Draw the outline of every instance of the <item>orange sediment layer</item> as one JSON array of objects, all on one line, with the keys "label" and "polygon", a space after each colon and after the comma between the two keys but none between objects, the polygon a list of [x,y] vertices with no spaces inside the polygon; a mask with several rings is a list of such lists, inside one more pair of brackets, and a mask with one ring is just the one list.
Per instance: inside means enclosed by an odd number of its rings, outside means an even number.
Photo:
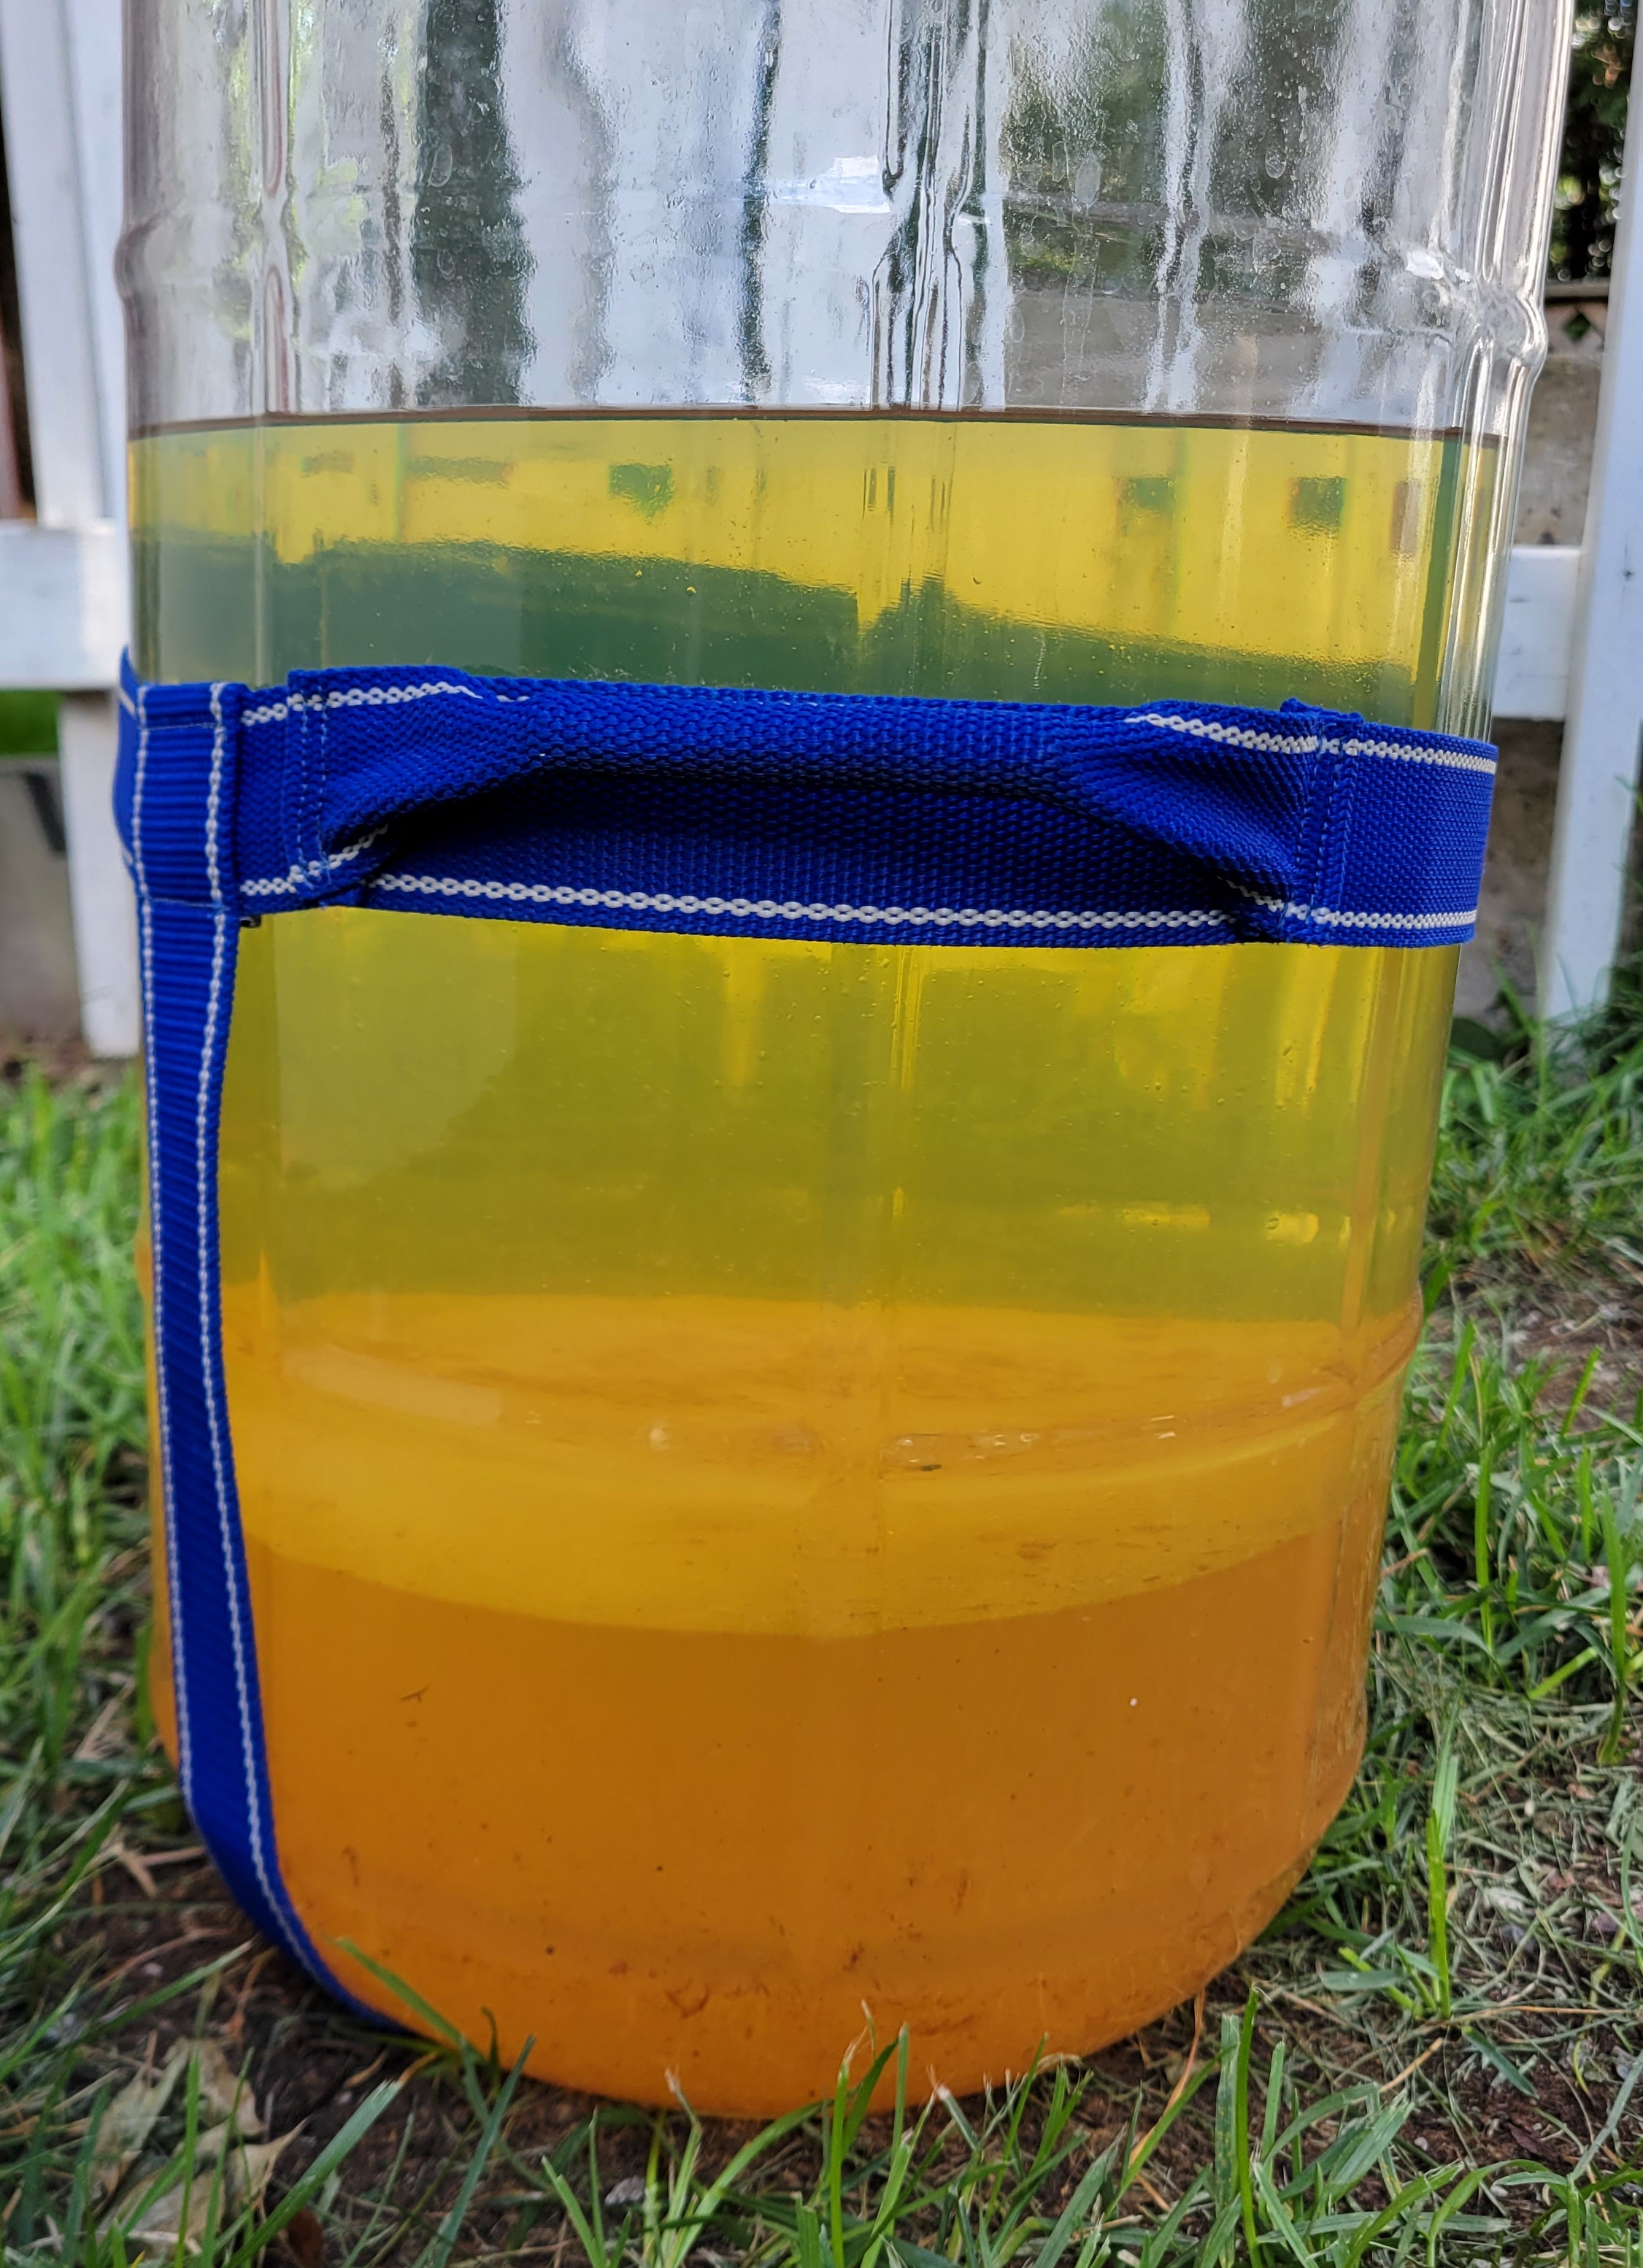
[{"label": "orange sediment layer", "polygon": [[251,1559],[281,1859],[299,1911],[354,1991],[392,2011],[392,1997],[335,1944],[355,1942],[476,2039],[495,2018],[505,2055],[531,2041],[538,2073],[617,2096],[665,2102],[671,2073],[700,2109],[763,2113],[822,2094],[868,2017],[883,2040],[908,2024],[915,2081],[963,2088],[1024,2067],[1036,2051],[1089,2050],[1174,2004],[1219,1969],[1274,1911],[1349,1785],[1361,1742],[1361,1671],[1381,1507],[1366,1491],[1347,1517],[1215,1575],[1087,1609],[824,1640],[556,1624],[413,1596],[285,1559],[258,1543]]},{"label": "orange sediment layer", "polygon": [[1418,1325],[1415,1305],[1347,1336],[1328,1323],[1191,1321],[921,1307],[840,1309],[818,1301],[372,1292],[280,1302],[264,1280],[224,1292],[225,1353],[246,1529],[281,1556],[430,1598],[558,1622],[818,1638],[1030,1616],[1116,1600],[1248,1560],[1334,1516],[1348,1498],[1360,1405],[1404,1366]]},{"label": "orange sediment layer", "polygon": [[[1227,1960],[1275,1908],[1345,1792],[1359,1751],[1367,1627],[1408,1318],[1381,1327],[1298,1390],[1316,1345],[1290,1330],[1290,1426],[1241,1397],[1280,1362],[1279,1331],[1183,1325],[1135,1336],[1085,1318],[994,1318],[993,1408],[1006,1414],[1052,1341],[1086,1377],[1084,1433],[993,1454],[939,1424],[972,1395],[967,1363],[932,1319],[904,1325],[924,1430],[895,1438],[871,1472],[837,1463],[812,1529],[841,1525],[860,1546],[829,1561],[748,1440],[703,1415],[729,1327],[660,1329],[645,1307],[586,1302],[541,1302],[534,1336],[512,1301],[375,1301],[374,1355],[358,1351],[365,1309],[332,1300],[283,1311],[285,1365],[253,1326],[244,1286],[226,1300],[228,1359],[281,1864],[299,1912],[350,1987],[392,2012],[392,1996],[338,1945],[355,1943],[471,2036],[532,2049],[537,2073],[605,2093],[665,2101],[671,2073],[701,2109],[762,2112],[822,2092],[868,2013],[880,2039],[910,2026],[915,2078],[963,2088],[1050,2051],[1089,2049],[1176,2001]],[[678,1424],[691,1469],[656,1521],[643,1516],[657,1395]],[[577,1422],[523,1427],[545,1398],[509,1403],[551,1341]],[[1199,1439],[1160,1440],[1144,1424],[1174,1375],[1192,1383]],[[785,1357],[767,1315],[741,1323],[778,1374]],[[733,1469],[710,1550],[696,1516]],[[1039,1412],[1057,1408],[1054,1371],[1039,1373]],[[753,1375],[748,1408],[768,1407],[772,1379]],[[931,1613],[940,1595],[973,1603],[952,1620]],[[511,1406],[528,1459],[505,1453]],[[606,1444],[593,1491],[588,1435]]]}]

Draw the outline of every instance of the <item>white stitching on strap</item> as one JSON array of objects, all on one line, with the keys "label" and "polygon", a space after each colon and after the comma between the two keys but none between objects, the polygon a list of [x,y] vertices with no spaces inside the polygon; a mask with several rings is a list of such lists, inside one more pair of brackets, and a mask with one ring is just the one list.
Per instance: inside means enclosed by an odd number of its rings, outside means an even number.
[{"label": "white stitching on strap", "polygon": [[[324,704],[329,708],[396,705],[432,696],[448,695],[483,700],[483,696],[478,688],[441,681],[420,684],[342,688],[327,693]],[[318,707],[318,701],[309,703]]]},{"label": "white stitching on strap", "polygon": [[[141,976],[146,1043],[152,1051],[155,1028],[153,915],[144,865],[144,808],[151,733],[147,714],[147,687],[140,687],[133,711],[139,726],[133,790],[131,862],[139,897]],[[151,1061],[144,1081],[149,1144],[150,1207],[154,1344],[163,1344],[165,1326],[164,1214],[160,1194],[162,1148],[158,1079]],[[168,1589],[181,1782],[187,1800],[192,1797],[192,1760],[185,1646],[184,1607],[181,1587],[173,1580]],[[168,1567],[174,1572],[179,1558],[172,1478],[170,1403],[165,1363],[156,1365],[163,1503]]]},{"label": "white stitching on strap", "polygon": [[440,695],[480,699],[485,698],[480,688],[444,681],[433,681],[420,684],[361,687],[335,689],[319,696],[290,692],[271,703],[242,712],[241,727],[257,727],[284,721],[292,713],[310,710],[393,706]]},{"label": "white stitching on strap", "polygon": [[1411,745],[1354,740],[1332,744],[1350,755],[1368,755],[1392,761],[1416,762],[1473,772],[1493,777],[1498,766],[1494,758],[1443,747],[1423,742]]},{"label": "white stitching on strap", "polygon": [[1327,927],[1389,930],[1409,933],[1463,926],[1476,922],[1477,907],[1467,912],[1446,911],[1420,914],[1377,914],[1283,902],[1251,895],[1251,902],[1289,917],[1315,923]]},{"label": "white stitching on strap", "polygon": [[250,1689],[247,1643],[234,1568],[233,1514],[229,1498],[223,1422],[210,1358],[213,1317],[210,1257],[215,1246],[208,1233],[216,1163],[207,1139],[216,1040],[222,1007],[223,976],[232,917],[225,902],[221,883],[218,836],[226,730],[222,707],[224,684],[211,687],[213,740],[205,819],[206,860],[214,915],[212,958],[202,1041],[196,1102],[196,1232],[199,1247],[198,1285],[203,1392],[206,1410],[223,1575],[227,1601],[246,1810],[252,1859],[259,1886],[291,1951],[302,1962],[305,1955],[270,1876],[255,1763],[255,1724]]},{"label": "white stitching on strap", "polygon": [[1213,720],[1151,712],[1139,712],[1126,716],[1125,723],[1141,724],[1224,744],[1268,753],[1315,754],[1320,746],[1318,736],[1271,733],[1245,727],[1233,726]]},{"label": "white stitching on strap", "polygon": [[[1229,725],[1216,719],[1149,711],[1130,713],[1124,721],[1262,753],[1314,755],[1325,746],[1350,755],[1432,764],[1492,776],[1496,770],[1495,759],[1422,740],[1403,743],[1368,739],[1328,740],[1315,733],[1285,733]],[[416,684],[344,688],[315,696],[292,693],[242,713],[241,727],[254,728],[284,721],[293,711],[391,706],[440,696],[484,700],[483,689],[440,679]],[[490,698],[505,703],[531,697],[492,693]]]},{"label": "white stitching on strap", "polygon": [[293,864],[284,876],[257,878],[240,883],[241,896],[256,897],[285,895],[300,889],[311,883],[323,881],[339,868],[360,856],[384,831],[378,828],[335,853],[328,854],[325,859],[308,862],[306,865]]},{"label": "white stitching on strap", "polygon": [[222,1428],[210,1356],[212,1330],[210,1211],[215,1163],[207,1141],[213,1057],[219,1015],[229,918],[221,886],[218,836],[225,734],[222,705],[223,684],[211,686],[213,740],[205,818],[205,850],[214,918],[212,956],[202,1041],[196,1100],[196,1231],[199,1250],[198,1285],[203,1394],[205,1403],[222,1566],[227,1600],[246,1805],[253,1860],[260,1888],[276,1914],[280,1909],[268,1876],[257,1787],[244,1634],[233,1567],[233,1548]]},{"label": "white stitching on strap", "polygon": [[1088,911],[884,907],[665,893],[634,892],[570,886],[393,874],[378,877],[371,887],[401,894],[665,913],[724,915],[763,920],[815,921],[972,929],[1109,930],[1193,929],[1226,924],[1227,915],[1212,909],[1096,912]]},{"label": "white stitching on strap", "polygon": [[1404,743],[1362,739],[1330,740],[1315,733],[1300,736],[1278,734],[1225,725],[1217,720],[1152,712],[1135,712],[1125,718],[1129,724],[1142,724],[1212,741],[1268,753],[1315,754],[1326,747],[1355,755],[1371,755],[1395,761],[1425,763],[1493,776],[1497,769],[1495,759],[1424,741]]},{"label": "white stitching on strap", "polygon": [[[1113,931],[1188,930],[1227,924],[1228,915],[1213,909],[1101,911],[903,908],[661,893],[398,873],[378,876],[371,887],[400,895],[661,913],[704,914],[773,921],[807,921],[993,930]],[[1474,922],[1477,910],[1420,915],[1378,914],[1314,907],[1250,895],[1253,902],[1291,917],[1332,927],[1412,932],[1462,927]]]}]

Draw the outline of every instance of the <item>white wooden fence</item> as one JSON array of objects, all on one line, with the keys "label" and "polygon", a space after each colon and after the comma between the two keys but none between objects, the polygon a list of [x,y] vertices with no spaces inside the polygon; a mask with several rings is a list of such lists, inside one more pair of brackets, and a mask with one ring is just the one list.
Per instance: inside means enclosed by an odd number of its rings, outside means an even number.
[{"label": "white wooden fence", "polygon": [[121,214],[121,0],[0,0],[0,104],[11,203],[36,519],[0,521],[0,687],[59,690],[59,756],[84,1038],[94,1055],[135,1054],[138,1028],[135,917],[110,811],[115,741],[114,688],[129,615],[124,519],[123,340],[113,268]]},{"label": "white wooden fence", "polygon": [[[60,763],[85,1039],[95,1055],[129,1055],[138,1044],[135,929],[129,887],[110,816],[116,668],[129,616],[124,531],[123,340],[112,269],[121,212],[120,0],[0,0],[0,102],[11,201],[37,519],[0,520],[0,686],[61,692]],[[1513,554],[1495,710],[1499,717],[1566,720],[1539,972],[1540,1001],[1553,1014],[1580,1011],[1605,998],[1623,926],[1629,843],[1643,750],[1643,237],[1625,202],[1610,298],[1590,504],[1581,547],[1520,549]],[[1624,180],[1643,180],[1643,102],[1631,114]]]}]

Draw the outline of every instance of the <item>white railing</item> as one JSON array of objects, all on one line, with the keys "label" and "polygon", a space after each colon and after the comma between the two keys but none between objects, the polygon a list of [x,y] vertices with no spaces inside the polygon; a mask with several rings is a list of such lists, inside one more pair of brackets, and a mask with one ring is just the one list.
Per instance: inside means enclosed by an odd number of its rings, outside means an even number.
[{"label": "white railing", "polygon": [[[112,266],[120,219],[120,0],[0,0],[0,93],[11,199],[38,519],[0,521],[0,686],[62,692],[60,762],[85,1038],[94,1054],[130,1055],[138,1043],[135,925],[109,806],[115,740],[113,689],[129,616],[124,528],[122,345]],[[1624,922],[1629,846],[1643,742],[1643,232],[1625,200],[1610,291],[1590,502],[1582,546],[1520,549],[1512,554],[1496,703],[1499,717],[1566,720],[1545,922],[1539,945],[1539,998],[1552,1013],[1584,1010],[1606,998]],[[1625,182],[1643,177],[1643,103],[1632,110]]]},{"label": "white railing", "polygon": [[121,216],[121,5],[114,0],[0,0],[0,95],[13,225],[37,519],[0,522],[0,686],[60,691],[59,755],[84,1040],[95,1055],[135,1054],[138,1031],[135,914],[111,815],[116,715],[113,693],[129,614],[124,519],[123,333],[112,269]]}]

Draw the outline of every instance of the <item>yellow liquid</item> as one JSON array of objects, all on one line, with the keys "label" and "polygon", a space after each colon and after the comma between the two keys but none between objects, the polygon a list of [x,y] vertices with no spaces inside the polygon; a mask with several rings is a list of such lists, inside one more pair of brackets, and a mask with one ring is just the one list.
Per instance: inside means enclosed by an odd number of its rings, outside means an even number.
[{"label": "yellow liquid", "polygon": [[[958,2087],[1110,2037],[1191,1991],[1273,1911],[1345,1791],[1361,1742],[1363,1660],[1455,959],[1443,948],[894,946],[659,935],[343,909],[276,917],[242,940],[221,1151],[225,1355],[282,1863],[298,1907],[353,1990],[392,2005],[334,1940],[356,1941],[468,2031],[590,2088],[757,2112],[821,2092],[868,2011],[880,2039],[910,2024],[914,2075]],[[1445,445],[1359,436],[797,418],[502,421],[177,435],[138,446],[148,667],[173,677],[369,659],[973,692],[1338,698],[1373,681],[1382,716],[1431,716],[1452,656],[1455,458]]]}]

